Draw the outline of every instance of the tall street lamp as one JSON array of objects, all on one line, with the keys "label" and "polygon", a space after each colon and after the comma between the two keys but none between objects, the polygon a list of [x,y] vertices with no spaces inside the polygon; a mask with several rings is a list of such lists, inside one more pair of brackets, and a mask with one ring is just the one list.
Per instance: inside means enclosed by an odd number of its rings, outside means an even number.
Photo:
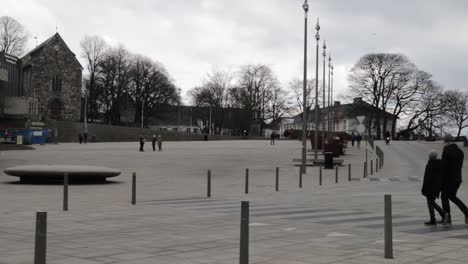
[{"label": "tall street lamp", "polygon": [[331,129],[331,114],[332,108],[331,101],[330,84],[331,66],[331,55],[329,52],[328,65],[328,109],[327,113],[328,125],[328,137],[330,140],[332,136]]},{"label": "tall street lamp", "polygon": [[323,92],[323,104],[322,102],[323,107],[322,110],[323,108],[322,114],[323,116],[322,121],[323,119],[322,130],[322,152],[325,152],[324,145],[325,147],[325,130],[326,132],[325,125],[325,115],[326,99],[325,95],[326,89],[326,81],[325,77],[326,71],[325,72],[326,60],[326,44],[324,39],[323,46],[323,54],[322,52],[323,58],[323,88],[322,86]]},{"label": "tall street lamp", "polygon": [[179,88],[177,89],[178,93],[178,98],[179,96],[178,105],[178,121],[177,125],[178,127],[178,131],[180,128],[180,118],[181,120],[180,111],[181,110],[180,107],[181,96],[180,98],[181,89]]},{"label": "tall street lamp", "polygon": [[87,93],[85,90],[85,98],[84,113],[84,131],[85,129],[84,133],[87,133],[88,128],[87,123]]},{"label": "tall street lamp", "polygon": [[304,69],[303,92],[303,100],[302,133],[302,164],[301,169],[303,173],[306,173],[306,151],[307,129],[307,23],[307,18],[309,7],[308,2],[309,1],[305,0],[303,7],[305,16],[304,27]]},{"label": "tall street lamp", "polygon": [[314,141],[314,149],[315,147],[314,154],[315,160],[318,160],[318,135],[319,131],[318,112],[319,108],[318,103],[318,72],[319,64],[318,66],[319,60],[319,42],[320,38],[319,31],[320,30],[319,19],[317,19],[316,30],[316,36],[315,34],[316,42],[316,70],[315,95],[315,117],[314,124],[315,128]]},{"label": "tall street lamp", "polygon": [[[331,103],[335,102],[334,101],[333,96],[333,76],[334,66],[335,65],[331,64]],[[332,133],[335,131],[335,125],[334,118],[335,112],[334,114],[334,109],[333,107],[331,112],[332,128],[331,127]]]}]

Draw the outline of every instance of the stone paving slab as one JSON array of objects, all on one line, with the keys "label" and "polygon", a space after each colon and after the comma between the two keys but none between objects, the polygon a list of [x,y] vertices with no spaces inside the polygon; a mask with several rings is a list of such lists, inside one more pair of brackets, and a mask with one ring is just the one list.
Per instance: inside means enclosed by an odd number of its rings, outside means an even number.
[{"label": "stone paving slab", "polygon": [[[266,141],[242,141],[238,142],[176,142],[167,144],[167,153],[138,152],[132,143],[40,146],[34,151],[9,151],[7,155],[1,155],[0,168],[17,164],[57,163],[61,162],[108,166],[122,170],[126,176],[137,170],[137,203],[134,207],[129,204],[130,177],[123,177],[112,184],[84,185],[71,185],[70,190],[70,212],[61,212],[61,198],[62,190],[60,185],[24,185],[16,183],[3,174],[0,178],[0,263],[31,263],[34,244],[34,212],[45,208],[48,212],[48,263],[238,263],[239,248],[240,200],[250,200],[251,209],[250,244],[250,263],[464,263],[468,253],[468,228],[462,224],[462,214],[454,207],[454,227],[446,230],[426,228],[422,224],[428,218],[425,200],[420,195],[421,182],[412,182],[408,177],[422,175],[428,151],[432,149],[441,150],[441,145],[409,142],[380,145],[386,154],[385,167],[373,176],[383,179],[377,183],[365,180],[347,182],[347,169],[340,172],[340,184],[334,184],[334,171],[324,172],[323,185],[318,186],[318,171],[310,167],[304,176],[302,189],[298,189],[298,171],[291,163],[291,159],[300,156],[300,142],[281,141],[273,147]],[[387,193],[393,194],[395,260],[383,259],[383,195]],[[344,158],[346,163],[352,164],[352,177],[362,176],[363,149],[349,148]],[[206,171],[209,167],[213,173],[213,198],[206,199]],[[244,167],[250,167],[250,194],[243,194]],[[275,166],[280,166],[280,192],[274,192]],[[466,188],[463,184],[460,193],[462,199],[467,197]],[[399,175],[401,182],[387,180]]]}]

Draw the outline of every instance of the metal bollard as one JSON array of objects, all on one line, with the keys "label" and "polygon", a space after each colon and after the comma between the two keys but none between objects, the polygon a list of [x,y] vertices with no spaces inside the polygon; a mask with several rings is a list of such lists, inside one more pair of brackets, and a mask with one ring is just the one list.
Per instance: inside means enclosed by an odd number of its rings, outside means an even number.
[{"label": "metal bollard", "polygon": [[63,211],[68,211],[68,193],[69,179],[69,175],[68,173],[64,173],[63,184]]},{"label": "metal bollard", "polygon": [[47,226],[47,212],[36,212],[36,226],[35,241],[34,260],[34,264],[46,264],[46,254]]},{"label": "metal bollard", "polygon": [[367,164],[368,163],[364,162],[363,169],[363,178],[366,178],[367,176]]},{"label": "metal bollard", "polygon": [[276,174],[275,185],[275,189],[278,193],[279,189],[279,167],[276,167]]},{"label": "metal bollard", "polygon": [[319,167],[319,184],[321,187],[322,183],[322,167]]},{"label": "metal bollard", "polygon": [[339,167],[337,166],[336,165],[335,178],[335,184],[339,183],[338,182]]},{"label": "metal bollard", "polygon": [[367,160],[365,160],[367,164],[368,160],[368,152],[367,147],[365,153],[365,158]]},{"label": "metal bollard", "polygon": [[351,181],[352,180],[351,175],[351,164],[349,164],[348,167],[348,181]]},{"label": "metal bollard", "polygon": [[303,166],[300,166],[299,175],[299,188],[302,188],[302,184],[303,172]]},{"label": "metal bollard", "polygon": [[385,195],[385,215],[384,222],[385,228],[384,232],[385,250],[385,258],[388,259],[393,259],[393,248],[392,227],[392,206],[391,195]]},{"label": "metal bollard", "polygon": [[211,170],[208,170],[207,175],[207,197],[210,198],[211,196]]},{"label": "metal bollard", "polygon": [[248,194],[249,190],[249,170],[250,169],[246,168],[245,173],[245,194]]},{"label": "metal bollard", "polygon": [[373,161],[371,158],[370,163],[370,174],[372,177],[373,173]]},{"label": "metal bollard", "polygon": [[[242,264],[248,264],[249,262],[249,202],[247,201],[242,201],[241,204],[241,218],[240,239],[240,254],[239,263]],[[301,171],[302,173],[302,168]]]},{"label": "metal bollard", "polygon": [[136,204],[136,174],[134,171],[132,174],[132,191],[131,204],[134,205]]}]

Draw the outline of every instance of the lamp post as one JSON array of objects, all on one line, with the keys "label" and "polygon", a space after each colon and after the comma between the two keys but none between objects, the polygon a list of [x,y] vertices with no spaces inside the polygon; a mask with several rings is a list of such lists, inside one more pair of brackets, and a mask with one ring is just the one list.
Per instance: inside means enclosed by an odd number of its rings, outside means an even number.
[{"label": "lamp post", "polygon": [[179,88],[177,89],[178,93],[178,98],[179,96],[178,105],[178,121],[177,125],[178,127],[178,131],[180,128],[180,121],[181,117],[180,116],[180,106],[181,96],[180,98],[181,89]]},{"label": "lamp post", "polygon": [[[333,76],[334,66],[335,65],[331,64],[331,103],[333,104],[334,99],[333,98]],[[335,128],[334,115],[335,115],[334,111],[334,107],[331,112],[332,128],[332,133],[334,132]]]},{"label": "lamp post", "polygon": [[314,149],[315,147],[314,154],[315,160],[319,159],[318,158],[318,135],[319,131],[318,118],[318,112],[319,108],[318,103],[318,72],[319,64],[318,66],[319,58],[319,42],[320,38],[319,31],[320,30],[319,19],[317,19],[316,29],[316,33],[315,37],[316,39],[316,69],[315,96],[315,119],[314,124],[315,128],[314,141]]},{"label": "lamp post", "polygon": [[144,102],[142,97],[141,108],[141,128],[145,127],[144,126]]},{"label": "lamp post", "polygon": [[304,25],[304,68],[303,91],[303,102],[302,131],[302,164],[301,169],[303,173],[306,173],[306,152],[307,130],[307,23],[307,18],[309,8],[308,1],[306,0],[304,1],[303,8],[305,16]]},{"label": "lamp post", "polygon": [[322,104],[323,106],[322,116],[323,115],[322,121],[323,119],[322,130],[322,151],[324,154],[325,150],[324,148],[325,146],[325,130],[326,132],[325,125],[325,115],[326,99],[325,95],[326,91],[326,81],[325,76],[326,72],[325,68],[326,64],[326,44],[324,39],[323,46],[323,54],[322,52],[323,58],[323,88],[322,86],[323,92],[323,102]]},{"label": "lamp post", "polygon": [[84,131],[85,129],[84,133],[87,133],[87,92],[85,92],[85,98],[84,113]]},{"label": "lamp post", "polygon": [[331,129],[331,115],[332,107],[333,107],[331,103],[331,92],[330,88],[331,82],[330,84],[331,66],[331,54],[329,54],[328,62],[328,107],[329,107],[327,112],[328,126],[328,135],[329,140],[332,136]]}]

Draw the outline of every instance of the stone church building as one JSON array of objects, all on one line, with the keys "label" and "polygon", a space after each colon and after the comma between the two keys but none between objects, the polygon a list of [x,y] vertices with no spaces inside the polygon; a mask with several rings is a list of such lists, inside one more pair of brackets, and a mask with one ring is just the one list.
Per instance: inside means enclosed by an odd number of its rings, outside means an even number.
[{"label": "stone church building", "polygon": [[17,58],[8,54],[0,54],[0,70],[4,72],[6,77],[0,80],[0,118],[5,119],[13,119],[23,118],[32,121],[68,120],[73,121],[80,120],[82,77],[82,72],[83,68],[72,51],[68,47],[60,35],[56,33],[21,58]]}]

